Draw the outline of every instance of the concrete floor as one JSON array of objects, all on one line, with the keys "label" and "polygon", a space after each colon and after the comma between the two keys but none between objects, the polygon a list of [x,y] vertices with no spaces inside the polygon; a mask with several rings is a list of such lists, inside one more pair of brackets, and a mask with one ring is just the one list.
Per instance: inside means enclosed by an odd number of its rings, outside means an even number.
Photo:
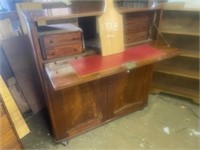
[{"label": "concrete floor", "polygon": [[121,150],[144,149],[160,149],[178,149],[195,150],[200,149],[200,119],[199,106],[191,103],[189,101],[182,98],[161,94],[156,95],[149,95],[149,104],[144,110],[136,112],[114,121],[83,134],[70,140],[68,145],[66,147],[61,144],[55,144],[51,135],[48,124],[45,119],[45,115],[41,112],[35,115],[28,117],[26,121],[31,130],[31,133],[21,140],[25,149],[50,149],[54,150],[56,149],[95,150],[102,150],[117,149]]}]

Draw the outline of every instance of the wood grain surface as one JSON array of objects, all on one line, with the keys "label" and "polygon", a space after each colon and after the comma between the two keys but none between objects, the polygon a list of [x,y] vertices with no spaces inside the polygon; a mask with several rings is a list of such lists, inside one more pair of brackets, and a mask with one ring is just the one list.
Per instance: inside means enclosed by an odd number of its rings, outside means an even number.
[{"label": "wood grain surface", "polygon": [[[97,71],[95,67],[92,63],[88,64],[90,62],[86,63],[90,66],[92,65],[95,70],[92,70],[89,75],[81,76],[78,75],[73,67],[69,64],[69,60],[63,60],[61,61],[51,62],[46,64],[45,67],[46,72],[51,83],[55,90],[63,89],[63,88],[86,82],[99,78],[107,76],[114,74],[118,72],[122,72],[128,70],[129,70],[124,62],[120,61],[121,64],[118,62],[114,63],[114,67],[103,69],[97,65],[95,66],[100,68],[97,68],[101,70]],[[132,57],[134,58],[140,58],[133,61],[133,58],[132,60],[133,64],[132,68],[137,68],[141,66],[143,66],[147,64],[156,62],[167,58],[172,57],[180,53],[177,49],[170,48],[154,43],[149,44],[155,49],[155,47],[158,51],[158,52],[155,56],[149,57],[144,57],[146,56],[141,54],[146,51],[139,51],[135,50],[139,53],[132,52],[136,54]],[[108,59],[108,63],[112,59]],[[100,55],[98,56],[94,56],[97,57],[101,57]],[[112,58],[114,56],[108,56]],[[98,63],[96,64],[100,64],[100,62]],[[74,61],[78,61],[78,58],[77,60]],[[116,63],[119,65],[115,66],[117,64]],[[101,59],[100,59],[98,60],[103,60]],[[83,60],[80,61],[83,62]],[[143,57],[140,56],[145,56]]]},{"label": "wood grain surface", "polygon": [[32,57],[31,50],[32,49],[29,41],[28,37],[24,35],[25,36],[21,36],[14,38],[9,39],[2,42],[2,46],[7,58],[9,63],[22,91],[24,96],[25,96],[27,102],[34,113],[38,112],[44,105],[43,96],[40,89],[40,84],[38,81],[38,79],[34,62]]},{"label": "wood grain surface", "polygon": [[122,15],[117,12],[115,8],[113,0],[108,0],[110,1],[105,1],[106,8],[105,9],[104,14],[97,18],[97,20],[99,28],[99,34],[101,49],[101,54],[104,56],[110,55],[122,52],[124,51],[124,43],[123,24],[123,20]]},{"label": "wood grain surface", "polygon": [[33,10],[23,10],[24,14],[28,20],[33,21],[42,21],[55,20],[64,19],[81,17],[92,16],[97,16],[102,14],[103,12],[104,6],[104,2],[102,1],[88,1],[90,0],[82,2],[80,1],[74,1],[70,7],[58,8],[53,7],[49,9]]},{"label": "wood grain surface", "polygon": [[1,76],[0,77],[0,92],[2,99],[3,103],[4,103],[9,115],[14,126],[16,130],[19,137],[20,138],[22,138],[30,132],[30,131],[27,125],[20,112],[11,95],[3,80]]}]

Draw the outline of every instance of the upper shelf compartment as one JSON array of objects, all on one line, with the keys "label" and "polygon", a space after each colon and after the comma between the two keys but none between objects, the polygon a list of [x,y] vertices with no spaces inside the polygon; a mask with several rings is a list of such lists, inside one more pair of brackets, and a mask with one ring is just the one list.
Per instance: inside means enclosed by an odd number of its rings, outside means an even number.
[{"label": "upper shelf compartment", "polygon": [[198,13],[194,11],[182,11],[170,10],[166,10],[163,12],[163,16],[160,27],[160,30],[165,33],[177,34],[190,35],[199,36],[200,32],[199,31],[199,13]]},{"label": "upper shelf compartment", "polygon": [[184,2],[183,1],[181,2],[182,1],[178,2],[169,2],[164,4],[164,10],[169,10],[174,11],[172,10],[177,11],[189,11],[196,12],[200,12],[200,8],[198,0],[196,0],[190,1],[188,0]]},{"label": "upper shelf compartment", "polygon": [[82,17],[97,16],[101,15],[103,12],[105,5],[103,0],[99,0],[91,1],[88,0],[84,1],[72,1],[71,5],[70,6],[66,5],[63,3],[64,7],[60,8],[54,8],[52,5],[52,7],[48,9],[34,10],[30,10],[24,11],[24,14],[28,20],[37,22],[38,21],[45,21],[61,19],[74,18]]},{"label": "upper shelf compartment", "polygon": [[150,0],[152,1],[148,0],[115,0],[115,5],[119,12],[122,13],[136,12],[145,11],[152,10],[161,9],[162,6],[159,4],[163,2],[161,2]]}]

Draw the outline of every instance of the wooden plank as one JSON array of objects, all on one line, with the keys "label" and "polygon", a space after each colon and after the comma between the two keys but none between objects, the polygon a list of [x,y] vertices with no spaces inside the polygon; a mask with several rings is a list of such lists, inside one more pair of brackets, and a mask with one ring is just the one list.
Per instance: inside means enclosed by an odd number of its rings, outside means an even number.
[{"label": "wooden plank", "polygon": [[[0,116],[0,148],[1,150],[6,149],[22,149],[22,146],[16,131],[14,130],[13,125],[10,119],[9,115],[6,114],[6,111],[3,106],[1,106],[0,109],[1,112],[4,112],[4,114],[1,118]],[[0,105],[3,105],[2,103],[2,99],[0,96]]]},{"label": "wooden plank", "polygon": [[194,90],[187,88],[175,86],[173,85],[169,86],[165,84],[159,83],[155,81],[154,80],[153,85],[151,91],[153,93],[161,93],[161,92],[175,95],[188,98],[193,100],[194,103],[200,104],[198,90]]},{"label": "wooden plank", "polygon": [[19,136],[19,138],[22,138],[30,132],[30,131],[21,114],[10,93],[3,80],[1,76],[0,77],[0,93],[2,97],[3,103],[4,103],[9,115],[10,115],[12,121],[17,132]]},{"label": "wooden plank", "polygon": [[18,35],[18,33],[14,31],[13,30],[12,25],[10,19],[2,19],[4,20],[0,20],[0,40],[7,39],[11,37],[19,36]]},{"label": "wooden plank", "polygon": [[[187,31],[182,31],[185,30],[181,28],[181,30],[174,30],[176,29],[171,30],[167,29],[162,29],[161,27],[160,32],[161,32],[169,34],[174,34],[187,35],[195,36],[199,36],[200,34],[199,32],[196,32],[193,30],[188,31],[190,30]],[[193,27],[192,29],[194,29]]]},{"label": "wooden plank", "polygon": [[2,69],[0,69],[0,73],[3,79],[6,81],[10,78],[14,76],[11,68],[9,64],[5,55],[5,54],[2,49],[1,44],[0,45],[0,68],[4,68]]},{"label": "wooden plank", "polygon": [[114,7],[114,3],[113,0],[108,0],[110,1],[105,1],[106,9],[103,14],[103,15],[97,18],[99,27],[99,33],[101,45],[101,53],[104,57],[105,56],[122,52],[124,51],[124,43],[123,24],[123,20],[122,15],[117,12]]},{"label": "wooden plank", "polygon": [[198,58],[199,59],[200,58],[199,51],[195,50],[182,50],[182,52],[181,56],[194,58]]},{"label": "wooden plank", "polygon": [[7,58],[10,65],[22,91],[24,96],[25,96],[26,100],[30,107],[33,112],[35,113],[42,109],[44,105],[42,92],[40,83],[36,71],[36,67],[33,60],[31,53],[31,46],[29,40],[27,36],[23,35],[18,37],[7,40],[2,41],[2,46]]},{"label": "wooden plank", "polygon": [[[27,2],[25,3],[17,3],[16,6],[17,12],[20,20],[21,26],[22,29],[24,34],[27,34],[26,21],[24,19],[22,11],[25,10],[31,10],[40,9],[41,11],[42,7],[42,4],[38,2],[33,3],[31,2]],[[39,24],[43,25],[47,24],[44,22],[39,22]]]},{"label": "wooden plank", "polygon": [[184,77],[196,79],[200,79],[199,72],[200,71],[196,71],[192,69],[179,68],[175,66],[167,65],[158,64],[155,66],[155,70],[153,70],[157,72],[161,72],[163,73],[175,75]]},{"label": "wooden plank", "polygon": [[25,99],[24,95],[23,95],[21,90],[15,78],[13,76],[11,79],[10,77],[7,81],[8,87],[10,92],[13,97],[14,101],[15,99],[16,105],[17,105],[19,109],[22,114],[30,110],[30,109]]}]

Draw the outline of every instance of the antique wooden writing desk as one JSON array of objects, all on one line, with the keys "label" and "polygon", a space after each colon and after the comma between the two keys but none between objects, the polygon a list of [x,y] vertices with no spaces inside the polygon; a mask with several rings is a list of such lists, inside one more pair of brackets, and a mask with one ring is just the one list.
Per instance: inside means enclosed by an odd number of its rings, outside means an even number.
[{"label": "antique wooden writing desk", "polygon": [[[98,33],[95,25],[93,24],[95,19],[104,14],[102,8],[104,8],[100,1],[95,1],[87,5],[84,3],[80,9],[73,6],[65,8],[28,11],[23,12],[28,24],[29,33],[33,48],[33,53],[43,87],[46,98],[46,102],[51,120],[54,136],[56,141],[63,141],[71,138],[90,129],[122,116],[140,109],[147,105],[149,87],[151,82],[152,70],[153,63],[176,55],[178,52],[149,39],[149,34],[150,26],[153,14],[157,13],[159,15],[153,18],[158,22],[160,17],[161,8],[152,8],[120,10],[124,20],[124,26],[122,26],[123,35],[125,40],[125,47],[119,52],[103,56],[98,53],[99,49],[102,54],[101,46],[104,41],[100,41],[98,52],[95,48],[93,53],[88,53],[92,48],[86,46],[83,53],[68,57],[63,57],[55,59],[45,59],[42,55],[37,21],[45,21],[61,19],[78,18],[79,22],[84,23],[79,25],[83,30],[83,34],[84,42],[89,39],[98,37],[97,33],[101,36],[103,33],[100,27]],[[94,34],[87,28],[87,21],[90,21],[90,27],[96,30]],[[105,25],[111,29],[112,23]],[[115,32],[114,33],[106,37],[112,38]],[[108,46],[107,51],[113,50]],[[100,22],[106,19],[99,19]],[[136,42],[138,45],[131,44]],[[115,27],[120,24],[114,24]],[[138,21],[134,21],[135,17]],[[112,43],[117,45],[117,42]],[[102,49],[104,49],[106,45]]]}]

